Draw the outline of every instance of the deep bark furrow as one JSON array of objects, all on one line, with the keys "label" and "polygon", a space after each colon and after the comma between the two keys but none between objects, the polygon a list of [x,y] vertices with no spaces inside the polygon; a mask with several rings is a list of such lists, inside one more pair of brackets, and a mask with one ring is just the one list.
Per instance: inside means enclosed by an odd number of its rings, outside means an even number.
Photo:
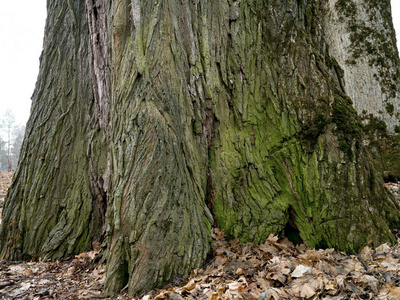
[{"label": "deep bark furrow", "polygon": [[96,102],[96,114],[100,127],[104,127],[107,125],[108,117],[108,108],[110,100],[110,89],[109,58],[109,30],[108,17],[110,9],[110,4],[102,0],[88,0],[86,1],[91,47],[91,52],[93,76],[91,75],[94,94]]}]

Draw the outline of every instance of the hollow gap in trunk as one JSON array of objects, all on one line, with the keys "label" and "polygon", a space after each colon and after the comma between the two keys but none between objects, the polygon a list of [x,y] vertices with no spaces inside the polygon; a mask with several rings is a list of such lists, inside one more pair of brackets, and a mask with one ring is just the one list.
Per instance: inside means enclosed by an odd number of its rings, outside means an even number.
[{"label": "hollow gap in trunk", "polygon": [[292,208],[289,208],[288,214],[289,212],[289,218],[287,223],[284,229],[283,230],[283,236],[287,237],[290,241],[297,245],[298,244],[302,244],[303,242],[302,238],[301,238],[299,230],[294,220],[294,212]]}]

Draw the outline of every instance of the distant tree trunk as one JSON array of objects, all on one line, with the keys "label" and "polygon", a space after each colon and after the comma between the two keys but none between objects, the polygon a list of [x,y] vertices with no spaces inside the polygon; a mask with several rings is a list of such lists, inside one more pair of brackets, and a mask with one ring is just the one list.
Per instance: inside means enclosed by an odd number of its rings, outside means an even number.
[{"label": "distant tree trunk", "polygon": [[32,110],[21,152],[21,159],[5,204],[0,232],[1,258],[24,259],[35,256],[54,260],[88,250],[97,242],[106,245],[107,271],[105,289],[107,294],[115,294],[128,284],[130,294],[143,292],[186,274],[203,263],[208,252],[212,224],[224,229],[228,237],[260,243],[271,233],[289,235],[303,240],[311,247],[332,247],[347,251],[394,240],[389,227],[399,227],[399,206],[384,188],[380,177],[376,177],[368,154],[362,144],[362,125],[343,88],[342,70],[328,51],[320,18],[320,1],[180,1],[176,0],[144,1],[66,1],[57,0],[49,2],[44,50]]},{"label": "distant tree trunk", "polygon": [[8,133],[7,131],[8,135],[8,139],[7,156],[7,170],[10,172],[12,168],[11,161],[11,156],[10,152],[11,148],[11,126],[8,126]]}]

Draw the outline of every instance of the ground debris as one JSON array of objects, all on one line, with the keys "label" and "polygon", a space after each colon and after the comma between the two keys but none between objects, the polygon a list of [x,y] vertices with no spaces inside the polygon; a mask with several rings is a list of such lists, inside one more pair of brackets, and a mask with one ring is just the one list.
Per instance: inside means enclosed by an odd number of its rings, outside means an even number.
[{"label": "ground debris", "polygon": [[[320,250],[310,249],[303,245],[295,245],[286,238],[270,235],[262,245],[255,245],[251,243],[240,243],[238,239],[226,242],[224,232],[215,227],[212,236],[212,258],[202,268],[194,269],[188,278],[138,297],[128,297],[125,293],[113,298],[102,297],[105,274],[105,265],[94,265],[98,251],[83,253],[67,260],[52,262],[35,261],[27,262],[18,262],[0,261],[0,299],[120,299],[141,299],[146,300],[171,299],[175,300],[188,299],[246,299],[267,300],[290,299],[325,299],[329,300],[350,299],[382,299],[389,300],[400,299],[400,245],[392,246],[384,244],[374,249],[365,246],[360,252],[350,255],[330,249]],[[0,172],[0,208],[7,189],[11,181],[12,173]],[[387,186],[393,192],[397,192],[395,183]]]},{"label": "ground debris", "polygon": [[11,184],[11,182],[14,172],[12,171],[10,172],[0,172],[0,225],[1,223],[1,215],[5,198],[6,194],[8,189]]},{"label": "ground debris", "polygon": [[[332,249],[319,250],[309,249],[303,245],[293,245],[288,239],[270,235],[264,244],[257,246],[250,243],[240,243],[236,240],[230,242],[222,240],[223,232],[215,228],[213,245],[214,259],[207,265],[193,271],[187,281],[178,286],[169,286],[154,293],[143,295],[136,299],[168,299],[175,294],[185,299],[356,299],[399,299],[400,269],[399,258],[400,246],[389,247],[386,243],[375,250],[365,247],[358,255],[347,255],[343,253],[339,253]],[[367,270],[360,259],[368,266]]]},{"label": "ground debris", "polygon": [[396,183],[385,183],[384,186],[393,194],[395,198],[398,202],[400,205],[400,182]]},{"label": "ground debris", "polygon": [[98,252],[92,251],[76,257],[72,259],[54,262],[33,261],[29,262],[14,262],[0,261],[0,299],[102,299],[102,292],[104,280],[105,267],[101,265],[94,268],[92,266],[92,259]]}]

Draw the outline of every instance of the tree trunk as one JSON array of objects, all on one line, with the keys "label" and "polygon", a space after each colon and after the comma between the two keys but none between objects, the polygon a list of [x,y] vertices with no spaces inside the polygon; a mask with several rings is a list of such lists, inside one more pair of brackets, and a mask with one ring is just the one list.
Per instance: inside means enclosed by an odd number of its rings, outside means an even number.
[{"label": "tree trunk", "polygon": [[85,4],[56,0],[49,4],[44,51],[31,114],[18,168],[4,208],[0,250],[3,258],[24,259],[34,256],[56,259],[73,255],[104,241],[107,266],[105,292],[114,295],[127,285],[130,294],[140,293],[187,274],[203,263],[208,252],[212,224],[224,229],[228,237],[258,243],[263,242],[271,233],[288,235],[304,241],[311,247],[332,247],[347,251],[394,240],[389,227],[400,227],[399,206],[384,188],[380,177],[375,175],[369,154],[362,145],[362,124],[344,90],[343,71],[329,52],[322,25],[323,1],[193,1],[163,0],[157,1],[87,0]]},{"label": "tree trunk", "polygon": [[342,0],[327,0],[326,15],[324,19],[326,36],[330,47],[330,52],[337,60],[344,70],[345,89],[347,94],[352,98],[356,111],[361,115],[371,115],[385,122],[389,131],[394,132],[396,126],[399,126],[400,108],[400,64],[399,55],[396,45],[396,37],[392,21],[390,0],[356,0],[352,1]]},{"label": "tree trunk", "polygon": [[105,132],[99,125],[97,110],[92,87],[92,71],[90,41],[86,4],[81,1],[51,1],[48,5],[49,12],[45,32],[44,45],[39,76],[33,98],[31,114],[28,124],[17,170],[5,204],[3,219],[5,225],[1,229],[1,240],[2,256],[7,259],[18,260],[37,256],[54,259],[70,256],[90,248],[93,242],[100,240],[104,234],[104,225],[106,204],[102,178],[107,166],[107,146]]}]

